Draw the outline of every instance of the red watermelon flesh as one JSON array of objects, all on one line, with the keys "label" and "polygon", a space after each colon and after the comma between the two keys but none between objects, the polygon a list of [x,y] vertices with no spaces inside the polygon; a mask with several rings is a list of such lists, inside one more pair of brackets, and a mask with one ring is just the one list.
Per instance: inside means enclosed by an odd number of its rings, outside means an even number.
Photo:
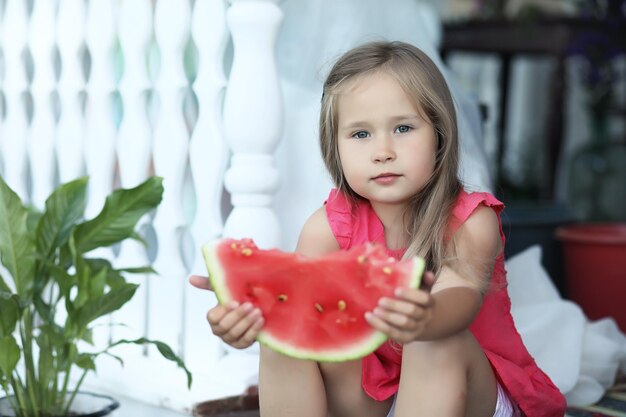
[{"label": "red watermelon flesh", "polygon": [[338,251],[319,258],[311,258],[298,254],[276,250],[260,250],[251,239],[238,240],[224,239],[203,245],[203,251],[211,283],[220,303],[226,303],[233,300],[243,303],[248,301],[261,309],[265,324],[258,337],[259,341],[276,350],[293,357],[323,361],[339,361],[359,358],[372,352],[386,340],[386,336],[372,328],[365,320],[364,313],[373,311],[382,296],[393,297],[395,288],[402,287],[418,288],[424,266],[423,260],[418,258],[399,261],[389,257],[381,245],[368,244],[345,251]]}]

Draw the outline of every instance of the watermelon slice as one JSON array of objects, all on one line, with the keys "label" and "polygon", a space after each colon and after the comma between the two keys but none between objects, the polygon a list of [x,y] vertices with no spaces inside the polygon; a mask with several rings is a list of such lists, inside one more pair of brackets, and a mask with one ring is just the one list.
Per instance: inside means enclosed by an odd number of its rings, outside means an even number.
[{"label": "watermelon slice", "polygon": [[302,255],[278,250],[260,250],[251,239],[223,239],[203,245],[203,253],[209,273],[210,281],[220,303],[227,303],[232,300],[242,303],[247,301],[260,308],[265,321],[264,326],[258,336],[258,340],[274,350],[293,357],[318,361],[342,361],[360,358],[376,350],[386,339],[386,335],[372,328],[364,318],[364,313],[373,310],[382,296],[392,297],[397,287],[418,288],[424,268],[424,261],[419,258],[400,261],[389,257],[381,245],[368,244],[345,251],[340,251],[318,258],[309,258]]}]

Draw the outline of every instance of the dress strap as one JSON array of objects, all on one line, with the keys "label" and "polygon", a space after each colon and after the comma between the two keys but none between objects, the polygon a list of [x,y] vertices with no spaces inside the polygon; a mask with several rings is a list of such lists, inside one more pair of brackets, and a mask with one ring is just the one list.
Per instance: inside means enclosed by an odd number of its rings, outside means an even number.
[{"label": "dress strap", "polygon": [[466,191],[462,190],[458,197],[455,207],[453,208],[452,217],[450,220],[450,233],[454,234],[457,230],[471,215],[480,205],[490,207],[496,212],[500,226],[500,233],[504,242],[504,235],[501,222],[500,215],[505,206],[505,205],[488,192],[477,192],[467,193]]},{"label": "dress strap", "polygon": [[331,230],[337,241],[341,249],[348,249],[353,246],[369,242],[376,242],[385,245],[384,234],[384,228],[380,220],[367,200],[359,200],[353,203],[340,191],[332,189],[325,203],[325,208],[327,217]]},{"label": "dress strap", "polygon": [[353,220],[351,206],[351,204],[346,197],[336,189],[332,189],[327,199],[324,204],[327,217],[331,230],[337,241],[341,249],[347,249],[351,246],[353,225],[352,227]]}]

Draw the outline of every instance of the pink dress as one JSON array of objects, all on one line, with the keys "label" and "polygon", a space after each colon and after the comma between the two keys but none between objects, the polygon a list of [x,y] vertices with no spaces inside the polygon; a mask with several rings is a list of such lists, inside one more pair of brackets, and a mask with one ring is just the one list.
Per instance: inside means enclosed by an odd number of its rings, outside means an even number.
[{"label": "pink dress", "polygon": [[[482,347],[499,381],[527,417],[562,417],[565,412],[565,399],[550,379],[537,365],[525,347],[513,321],[510,310],[510,301],[507,290],[503,252],[496,259],[491,282],[492,289],[486,295],[478,315],[469,329]],[[383,225],[368,202],[363,201],[352,207],[344,195],[333,189],[326,202],[326,213],[332,231],[341,248],[345,249],[368,242],[377,242],[385,245]],[[401,354],[388,343],[384,343],[379,349],[362,359],[362,383],[364,391],[372,398],[379,401],[385,400],[396,393],[398,389],[401,365]],[[499,215],[504,205],[488,193],[469,193],[462,191],[453,210],[450,226],[452,234],[459,228],[479,205],[490,207]],[[389,251],[390,255],[400,258],[402,251]],[[500,231],[503,244],[505,240],[501,226]]]}]

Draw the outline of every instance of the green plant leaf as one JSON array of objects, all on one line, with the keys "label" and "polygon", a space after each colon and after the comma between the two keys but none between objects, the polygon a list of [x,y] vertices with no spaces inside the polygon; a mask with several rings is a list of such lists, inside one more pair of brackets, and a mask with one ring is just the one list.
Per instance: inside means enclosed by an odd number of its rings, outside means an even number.
[{"label": "green plant leaf", "polygon": [[37,225],[40,219],[43,214],[38,209],[30,205],[26,207],[27,209],[27,220],[26,222],[27,230],[31,231],[35,231],[37,227]]},{"label": "green plant leaf", "polygon": [[80,329],[86,328],[89,323],[96,319],[119,309],[133,297],[138,285],[127,283],[127,284],[111,290],[100,297],[92,300],[77,310],[73,318]]},{"label": "green plant leaf", "polygon": [[39,348],[38,359],[38,382],[40,387],[45,387],[51,382],[56,374],[55,371],[53,352],[50,345],[50,340],[45,333],[40,333],[36,339]]},{"label": "green plant leaf", "polygon": [[106,284],[111,288],[117,288],[125,284],[126,284],[126,280],[121,273],[114,269],[110,262],[107,260],[98,258],[92,259],[86,258],[88,259],[84,259],[85,263],[93,270],[97,270],[104,269],[107,271]]},{"label": "green plant leaf", "polygon": [[12,335],[6,335],[0,339],[0,370],[3,374],[8,375],[12,373],[16,366],[19,360],[20,356],[20,350],[18,345],[16,341]]},{"label": "green plant leaf", "polygon": [[55,250],[66,243],[75,224],[83,217],[86,204],[87,178],[83,177],[60,186],[49,196],[45,203],[46,209],[37,226],[37,245],[39,252],[43,257],[48,258],[53,254]]},{"label": "green plant leaf", "polygon": [[0,337],[4,337],[13,333],[15,329],[19,316],[19,307],[17,302],[13,296],[9,293],[0,293]]},{"label": "green plant leaf", "polygon": [[92,299],[101,297],[104,293],[106,282],[107,270],[103,268],[97,273],[91,277],[88,284],[89,284],[88,290],[89,294],[89,298]]},{"label": "green plant leaf", "polygon": [[77,270],[76,274],[77,280],[77,292],[75,297],[72,302],[73,306],[77,309],[79,309],[86,304],[89,298],[88,285],[89,287],[89,281],[91,278],[91,272],[90,268],[81,262],[77,261],[77,265],[76,266]]},{"label": "green plant leaf", "polygon": [[163,342],[149,339],[145,338],[138,338],[140,339],[130,340],[124,339],[116,342],[110,345],[107,350],[115,346],[122,344],[136,344],[140,345],[149,344],[156,346],[159,351],[164,358],[174,362],[178,365],[178,367],[182,368],[186,374],[187,378],[187,385],[189,389],[192,384],[192,375],[185,365],[181,358],[178,357],[168,345]]},{"label": "green plant leaf", "polygon": [[119,272],[124,272],[136,274],[154,274],[158,275],[158,273],[150,266],[143,266],[145,267],[124,268],[116,270]]},{"label": "green plant leaf", "polygon": [[152,177],[133,189],[118,189],[109,195],[101,212],[93,219],[77,226],[74,233],[77,250],[84,253],[96,248],[109,246],[134,235],[134,228],[138,220],[145,214],[157,207],[161,200],[163,191],[162,178],[158,177]]},{"label": "green plant leaf", "polygon": [[4,279],[1,274],[0,277],[0,293],[11,293],[11,289],[8,286],[4,280]]},{"label": "green plant leaf", "polygon": [[82,269],[78,274],[78,292],[76,298],[73,303],[75,308],[81,308],[87,303],[91,302],[100,298],[103,296],[105,288],[107,274],[107,270],[104,268],[94,274],[86,263],[81,264]]},{"label": "green plant leaf", "polygon": [[84,370],[88,370],[95,371],[96,369],[95,365],[94,358],[96,355],[84,353],[83,353],[78,356],[78,357],[75,362],[78,367]]},{"label": "green plant leaf", "polygon": [[71,342],[67,341],[67,336],[64,344],[57,359],[57,370],[69,369],[72,364],[75,363],[76,359],[78,356],[78,350],[75,344]]},{"label": "green plant leaf", "polygon": [[55,265],[48,265],[48,271],[50,275],[59,286],[59,293],[58,298],[63,297],[68,298],[71,290],[72,286],[76,284],[76,278],[63,269]]},{"label": "green plant leaf", "polygon": [[83,332],[82,339],[80,339],[84,341],[91,345],[95,344],[94,343],[93,338],[93,333],[92,329],[87,329],[87,330]]},{"label": "green plant leaf", "polygon": [[27,210],[15,192],[8,187],[8,186],[0,176],[0,260],[12,276],[18,294],[24,298],[30,298],[34,279],[35,265],[35,247],[32,234],[28,232],[26,225],[27,215]]},{"label": "green plant leaf", "polygon": [[144,248],[148,248],[149,244],[148,243],[139,233],[135,232],[129,237],[132,239],[140,243]]},{"label": "green plant leaf", "polygon": [[54,322],[54,308],[50,305],[45,302],[41,297],[34,297],[33,302],[36,310],[43,322],[47,323],[50,322]]},{"label": "green plant leaf", "polygon": [[[54,350],[60,351],[63,347],[66,342],[66,338],[64,334],[64,329],[53,322],[50,322],[46,324],[39,327],[41,334],[45,334],[47,338],[46,342],[50,345],[56,349]],[[39,348],[42,348],[41,344]]]}]

